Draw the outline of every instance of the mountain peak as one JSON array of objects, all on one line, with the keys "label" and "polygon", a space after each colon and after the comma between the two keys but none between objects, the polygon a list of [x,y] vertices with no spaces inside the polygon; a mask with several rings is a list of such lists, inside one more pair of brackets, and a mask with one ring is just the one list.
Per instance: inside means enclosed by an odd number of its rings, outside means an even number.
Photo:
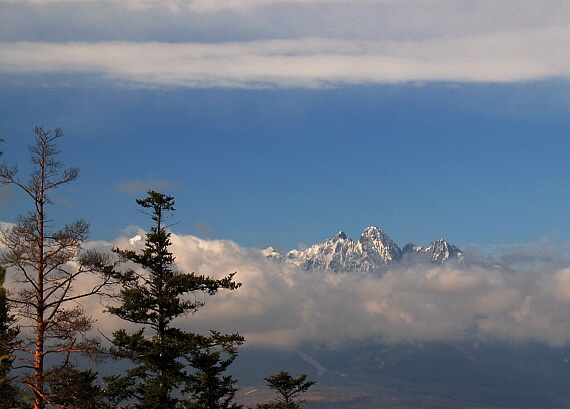
[{"label": "mountain peak", "polygon": [[426,253],[431,255],[432,261],[439,264],[451,258],[457,257],[461,262],[463,258],[463,254],[459,248],[449,243],[445,240],[443,238],[439,238],[430,244],[424,251]]},{"label": "mountain peak", "polygon": [[268,248],[261,251],[261,252],[265,257],[272,258],[277,260],[281,260],[283,257],[283,255],[275,250],[273,247],[268,247]]},{"label": "mountain peak", "polygon": [[408,242],[402,249],[402,254],[405,254],[417,252],[422,252],[424,251],[424,247],[422,246],[418,246],[411,242]]},{"label": "mountain peak", "polygon": [[365,228],[358,243],[362,246],[362,250],[375,265],[382,264],[389,264],[400,259],[401,257],[401,250],[397,245],[386,233],[376,226]]},{"label": "mountain peak", "polygon": [[365,229],[362,234],[361,237],[370,237],[387,236],[379,227],[375,226],[370,226]]},{"label": "mountain peak", "polygon": [[335,238],[340,239],[346,240],[347,238],[346,234],[341,230],[335,237]]},{"label": "mountain peak", "polygon": [[335,272],[343,271],[348,272],[366,273],[372,271],[381,272],[391,265],[402,261],[403,256],[410,257],[420,257],[419,260],[440,264],[449,259],[463,260],[463,254],[460,249],[440,238],[433,242],[426,248],[409,243],[402,249],[383,231],[378,226],[372,226],[365,229],[358,241],[349,238],[342,230],[336,235],[303,251],[293,250],[281,257],[271,248],[264,251],[265,255],[276,260],[283,260],[296,264],[306,270],[327,270]]}]

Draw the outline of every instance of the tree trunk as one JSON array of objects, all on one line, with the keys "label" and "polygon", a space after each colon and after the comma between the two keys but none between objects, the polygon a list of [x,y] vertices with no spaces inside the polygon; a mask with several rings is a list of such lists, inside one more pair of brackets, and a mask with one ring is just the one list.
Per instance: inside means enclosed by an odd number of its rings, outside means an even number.
[{"label": "tree trunk", "polygon": [[[43,315],[42,320],[37,322],[36,335],[36,348],[34,356],[34,377],[35,375],[34,384],[34,409],[44,409],[43,389],[44,385],[43,372],[43,354],[44,334]],[[40,317],[40,312],[38,312],[38,317]]]},{"label": "tree trunk", "polygon": [[44,393],[44,351],[45,333],[44,310],[44,244],[45,234],[44,225],[45,221],[44,206],[45,155],[42,155],[41,172],[41,184],[39,192],[39,196],[36,200],[36,206],[39,218],[38,248],[37,285],[37,290],[36,294],[37,300],[36,331],[36,337],[34,359],[34,373],[35,377],[34,384],[34,409],[43,409],[45,405],[43,393]]}]

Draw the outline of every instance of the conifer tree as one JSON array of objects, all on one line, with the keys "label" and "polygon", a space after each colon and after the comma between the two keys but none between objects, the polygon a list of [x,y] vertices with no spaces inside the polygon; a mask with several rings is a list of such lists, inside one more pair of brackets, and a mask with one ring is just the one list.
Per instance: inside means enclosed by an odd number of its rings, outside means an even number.
[{"label": "conifer tree", "polygon": [[116,357],[129,359],[134,366],[123,375],[114,375],[106,378],[108,394],[112,403],[116,405],[125,400],[135,402],[126,406],[139,409],[173,408],[182,406],[185,399],[179,395],[190,377],[192,355],[209,339],[211,348],[224,342],[226,346],[240,344],[244,339],[236,333],[222,337],[214,333],[207,337],[182,330],[172,323],[175,319],[195,312],[205,304],[195,298],[196,292],[214,296],[221,289],[235,290],[241,285],[233,281],[234,273],[220,279],[216,279],[193,273],[181,273],[174,270],[174,257],[169,249],[171,242],[166,220],[174,209],[174,198],[149,190],[147,198],[136,201],[142,208],[142,212],[150,216],[154,223],[147,234],[143,251],[113,249],[122,259],[133,263],[138,267],[113,272],[113,278],[120,282],[122,288],[117,296],[118,305],[108,306],[108,312],[139,327],[135,332],[127,332],[124,328],[113,333],[111,353]]},{"label": "conifer tree", "polygon": [[69,366],[56,381],[52,383],[51,388],[53,397],[51,403],[55,406],[65,409],[104,409],[109,408],[104,400],[104,391],[97,383],[97,372],[90,369],[80,370],[74,366]]},{"label": "conifer tree", "polygon": [[274,403],[262,404],[257,405],[257,409],[299,409],[302,402],[302,400],[295,401],[295,398],[304,393],[316,382],[312,381],[306,381],[307,375],[303,374],[296,378],[292,377],[288,372],[281,371],[278,373],[264,378],[270,388],[276,391],[277,395]]},{"label": "conifer tree", "polygon": [[[58,127],[53,133],[37,126],[34,130],[36,137],[35,144],[29,147],[33,169],[27,182],[19,181],[17,166],[0,165],[0,185],[13,185],[23,192],[32,202],[31,210],[25,215],[18,216],[16,225],[0,234],[0,242],[7,248],[0,256],[0,261],[14,276],[19,288],[9,298],[19,325],[23,329],[20,343],[16,346],[18,367],[24,371],[21,382],[32,390],[34,397],[34,409],[43,409],[52,397],[49,386],[54,381],[72,364],[75,355],[80,354],[96,359],[100,352],[98,340],[87,336],[93,322],[85,313],[79,302],[86,297],[99,294],[107,283],[104,278],[92,287],[82,288],[78,291],[73,287],[85,276],[99,270],[108,260],[106,256],[92,251],[82,252],[82,246],[88,236],[89,226],[84,220],[77,220],[58,230],[47,214],[48,206],[53,204],[51,196],[52,191],[77,179],[79,172],[78,168],[64,168],[61,162],[57,160],[58,150],[55,143],[63,135]],[[46,357],[57,364],[51,366],[46,365]]]},{"label": "conifer tree", "polygon": [[195,371],[188,376],[184,392],[190,396],[183,408],[192,409],[237,409],[243,407],[233,402],[237,389],[235,380],[229,375],[223,375],[237,356],[237,345],[242,343],[243,339],[236,339],[235,335],[225,335],[212,331],[211,336],[198,339],[194,350],[191,355],[190,363]]},{"label": "conifer tree", "polygon": [[10,313],[9,307],[6,301],[6,290],[3,285],[5,277],[6,270],[0,266],[0,398],[0,409],[6,409],[18,407],[23,408],[24,406],[29,407],[22,397],[22,393],[10,377],[10,373],[13,361],[12,353],[17,341],[17,337],[19,333],[19,329],[14,325],[15,319]]}]

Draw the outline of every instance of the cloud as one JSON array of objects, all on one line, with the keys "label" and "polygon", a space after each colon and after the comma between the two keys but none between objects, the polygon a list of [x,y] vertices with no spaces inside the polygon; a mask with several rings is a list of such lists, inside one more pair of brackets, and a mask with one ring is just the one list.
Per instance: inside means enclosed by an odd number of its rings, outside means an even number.
[{"label": "cloud", "polygon": [[[357,342],[374,340],[390,343],[458,340],[489,341],[535,341],[555,346],[568,345],[570,339],[570,268],[521,271],[491,270],[476,266],[459,268],[450,265],[406,266],[390,270],[382,276],[361,276],[347,273],[307,272],[287,263],[274,262],[261,255],[258,249],[244,248],[231,241],[219,240],[204,240],[193,236],[172,234],[172,248],[179,271],[199,273],[219,278],[237,270],[236,280],[244,284],[237,291],[219,293],[213,297],[200,297],[207,305],[194,315],[181,319],[176,323],[187,330],[205,332],[211,329],[227,332],[239,332],[245,336],[248,345],[262,345],[289,348],[309,343],[335,347]],[[87,308],[109,332],[126,324],[101,312],[100,302],[90,301]],[[111,246],[136,249],[142,246],[142,242],[129,243],[129,235],[117,239]],[[99,244],[101,248],[108,249],[112,244]]]},{"label": "cloud", "polygon": [[[228,2],[221,0],[211,0],[205,4],[206,2],[182,0],[0,0],[0,3],[21,3],[35,5],[50,5],[64,3],[70,4],[79,3],[105,4],[110,5],[116,4],[129,9],[141,9],[143,10],[157,8],[166,8],[174,11],[181,10],[214,10],[250,7],[254,5],[266,4],[273,0],[236,0],[232,2]],[[302,2],[299,0],[292,0],[295,2]]]},{"label": "cloud", "polygon": [[[415,0],[388,1],[351,1],[289,0],[275,1],[261,0],[190,2],[176,0],[102,1],[98,0],[72,1],[61,0],[0,1],[0,73],[32,73],[83,74],[106,78],[121,84],[149,87],[180,87],[195,88],[218,87],[252,88],[325,87],[347,84],[367,84],[436,81],[459,82],[517,82],[569,76],[570,6],[565,2],[462,2],[427,2]],[[54,26],[67,28],[63,30],[50,30]]]},{"label": "cloud", "polygon": [[0,232],[2,232],[10,229],[16,225],[14,223],[4,222],[0,221]]},{"label": "cloud", "polygon": [[17,42],[0,44],[0,71],[7,73],[25,72],[32,73],[89,74],[101,75],[120,82],[145,86],[186,87],[226,87],[249,88],[280,87],[322,87],[345,84],[393,83],[420,81],[480,82],[510,82],[535,80],[553,77],[570,77],[570,57],[567,52],[570,26],[538,30],[531,33],[510,33],[503,35],[427,41],[381,42],[333,40],[315,38],[295,40],[276,40],[214,44],[186,43],[136,43],[132,42],[56,43]]},{"label": "cloud", "polygon": [[116,190],[120,192],[127,193],[144,193],[150,190],[158,191],[175,189],[176,187],[174,183],[168,180],[154,181],[150,180],[144,181],[135,180],[137,181],[127,182],[123,183],[116,186]]},{"label": "cloud", "polygon": [[[81,41],[111,41],[195,43],[220,43],[240,41],[261,41],[273,39],[287,40],[309,38],[324,38],[334,40],[390,41],[452,39],[515,32],[523,33],[534,30],[567,25],[570,17],[570,5],[564,1],[530,2],[465,1],[445,0],[427,2],[420,0],[338,0],[333,2],[324,0],[243,0],[227,1],[221,0],[199,1],[169,0],[0,0],[0,41],[16,41],[20,40],[58,42]],[[58,30],[49,29],[56,26],[62,28]]]},{"label": "cloud", "polygon": [[[229,240],[206,240],[187,235],[171,234],[172,246],[177,270],[185,272],[193,272],[219,278],[236,271],[235,279],[243,285],[233,292],[223,291],[212,297],[195,295],[207,304],[195,314],[178,320],[176,324],[186,330],[206,333],[210,330],[242,333],[248,345],[294,348],[308,343],[338,347],[356,343],[373,341],[395,343],[466,340],[478,342],[497,341],[534,341],[553,346],[570,345],[570,267],[546,267],[535,269],[536,263],[529,262],[530,269],[518,271],[487,269],[479,266],[461,267],[450,265],[405,265],[391,269],[382,276],[362,276],[350,273],[306,272],[289,263],[273,261],[263,256],[259,249],[242,247]],[[107,335],[120,328],[130,328],[128,324],[103,312],[105,302],[93,297],[82,302],[86,312],[97,320],[97,327]],[[108,252],[112,248],[142,250],[144,241],[130,241],[134,232],[144,238],[144,230],[131,225],[122,236],[111,242],[90,242],[84,247]],[[75,286],[81,292],[81,286],[92,287],[96,281],[94,277],[85,277]],[[8,271],[7,287],[12,290],[18,286]]]}]

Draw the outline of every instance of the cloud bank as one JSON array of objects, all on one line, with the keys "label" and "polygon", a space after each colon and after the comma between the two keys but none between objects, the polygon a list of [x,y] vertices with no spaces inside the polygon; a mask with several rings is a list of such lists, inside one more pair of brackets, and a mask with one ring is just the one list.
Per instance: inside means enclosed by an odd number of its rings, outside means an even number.
[{"label": "cloud bank", "polygon": [[563,2],[451,2],[428,3],[414,0],[372,2],[277,1],[195,2],[169,1],[46,1],[1,1],[0,34],[0,73],[59,74],[80,74],[104,78],[122,85],[149,87],[315,88],[356,84],[386,84],[429,81],[490,83],[530,81],[548,78],[569,78],[570,74],[570,8]]},{"label": "cloud bank", "polygon": [[[538,271],[517,272],[506,270],[490,270],[479,267],[428,266],[416,265],[391,270],[382,276],[361,276],[345,273],[307,272],[287,263],[274,262],[261,255],[258,249],[243,248],[231,241],[205,240],[192,236],[172,234],[172,249],[179,270],[218,277],[237,271],[236,279],[244,285],[240,289],[205,298],[206,304],[197,314],[182,319],[178,324],[189,330],[206,332],[211,329],[227,332],[239,332],[245,336],[248,345],[260,345],[291,348],[308,343],[337,347],[362,341],[374,341],[390,343],[460,340],[484,341],[535,341],[555,346],[567,345],[570,341],[570,268],[548,268]],[[126,325],[101,312],[101,305],[93,299],[86,308],[98,319],[98,326],[109,332]],[[143,245],[141,241],[130,243],[126,235],[112,244],[121,248],[135,248]]]},{"label": "cloud bank", "polygon": [[529,38],[526,33],[513,33],[502,37],[488,36],[447,40],[387,42],[348,41],[313,38],[297,40],[274,40],[212,44],[186,43],[137,43],[133,42],[59,43],[17,42],[0,44],[0,71],[11,73],[45,73],[102,75],[118,82],[146,86],[185,87],[190,88],[203,87],[269,88],[306,87],[313,88],[347,84],[395,83],[422,81],[478,82],[511,82],[570,76],[570,57],[567,52],[570,26],[537,31]]}]

